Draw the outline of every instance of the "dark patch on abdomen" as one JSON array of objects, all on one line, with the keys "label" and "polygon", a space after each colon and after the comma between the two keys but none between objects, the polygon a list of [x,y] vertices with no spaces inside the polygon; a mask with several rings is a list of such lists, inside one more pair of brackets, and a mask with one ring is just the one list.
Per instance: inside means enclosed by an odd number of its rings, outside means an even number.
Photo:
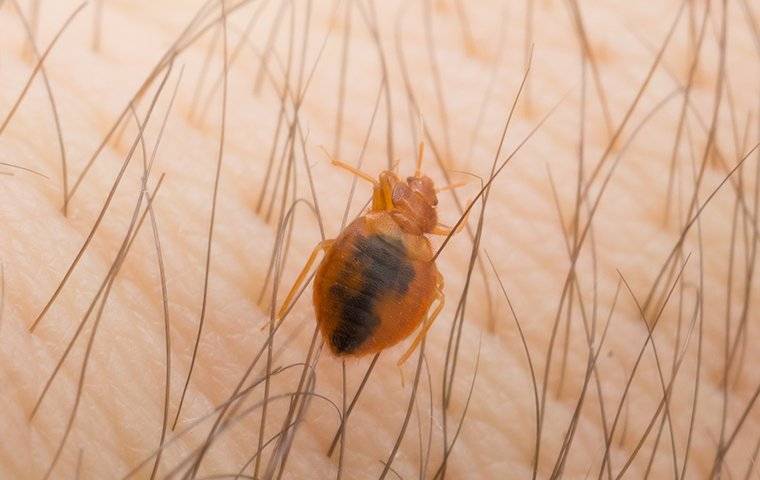
[{"label": "dark patch on abdomen", "polygon": [[[330,340],[337,353],[351,353],[368,339],[379,325],[380,320],[375,311],[378,303],[388,295],[405,295],[415,274],[413,267],[409,264],[403,243],[396,238],[380,235],[374,235],[369,237],[358,237],[354,245],[354,255],[345,262],[340,281],[330,288],[330,293],[339,305],[339,321]],[[357,290],[346,287],[341,279],[362,278],[361,287]]]}]

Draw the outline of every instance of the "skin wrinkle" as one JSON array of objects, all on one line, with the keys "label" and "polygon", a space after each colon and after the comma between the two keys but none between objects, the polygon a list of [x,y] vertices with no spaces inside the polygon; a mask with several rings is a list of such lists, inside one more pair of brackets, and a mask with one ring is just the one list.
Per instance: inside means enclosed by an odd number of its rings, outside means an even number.
[{"label": "skin wrinkle", "polygon": [[[0,478],[42,478],[56,450],[72,407],[85,345],[77,343],[32,423],[28,414],[116,253],[142,185],[140,160],[130,165],[96,236],[37,331],[27,329],[52,294],[88,233],[137,130],[129,120],[98,157],[63,215],[60,151],[44,83],[37,77],[0,138],[0,162],[34,170],[0,167],[0,187],[0,260],[4,298],[0,330]],[[224,402],[267,337],[257,327],[268,319],[268,306],[257,305],[277,227],[256,214],[285,84],[279,66],[293,43],[290,90],[296,92],[304,42],[305,2],[252,1],[242,8],[227,0],[230,46],[236,45],[255,11],[262,8],[245,47],[230,68],[226,138],[208,290],[208,310],[197,363],[176,432],[169,431],[156,478],[163,478],[203,443],[213,419],[177,436]],[[521,324],[537,372],[544,372],[547,338],[569,262],[545,167],[551,169],[566,230],[572,236],[576,192],[580,63],[578,27],[566,0],[532,2],[533,57],[528,103],[519,105],[503,147],[508,153],[568,89],[572,93],[494,182],[486,212],[482,248],[490,254]],[[361,169],[373,176],[396,162],[400,179],[414,173],[416,113],[411,114],[393,35],[403,1],[345,0],[313,3],[303,68],[309,73],[325,37],[327,42],[297,116],[306,144],[294,146],[297,189],[285,198],[312,199],[303,160],[310,164],[326,237],[336,237],[353,178],[329,166],[318,146],[336,148],[345,162],[355,166],[366,139]],[[400,36],[411,88],[433,142],[448,155],[441,162],[449,168],[487,176],[509,104],[523,73],[525,2],[434,0],[405,9]],[[111,292],[90,360],[77,418],[52,478],[120,478],[156,451],[161,430],[165,373],[163,306],[152,231],[142,229]],[[677,239],[694,188],[690,150],[701,162],[715,100],[722,8],[713,0],[688,106],[678,153],[669,224],[663,224],[669,167],[683,95],[650,119],[623,156],[593,222],[599,305],[593,305],[591,245],[585,245],[575,269],[584,306],[604,318],[612,305],[620,270],[637,298],[644,298]],[[165,263],[171,343],[169,417],[175,416],[198,325],[214,167],[218,152],[222,93],[213,85],[222,68],[221,42],[211,45],[220,23],[175,59],[186,70],[148,184],[167,174],[154,208]],[[70,179],[74,181],[140,84],[205,3],[206,22],[220,14],[218,0],[100,1],[99,52],[92,51],[97,9],[92,1],[61,36],[44,63],[60,116]],[[445,478],[530,478],[535,440],[535,416],[530,375],[520,339],[502,296],[494,296],[495,334],[487,334],[487,303],[480,275],[473,275],[448,417],[449,443],[475,384],[461,431],[448,459]],[[679,468],[683,468],[696,371],[697,330],[684,348],[686,330],[698,305],[703,304],[702,361],[697,412],[687,470],[689,478],[705,478],[713,468],[721,432],[728,255],[737,190],[727,183],[702,213],[703,298],[698,302],[699,266],[694,255],[684,271],[681,337],[677,345],[678,301],[671,298],[654,333],[666,383],[670,381],[672,356],[684,354],[669,400]],[[584,149],[586,182],[640,86],[680,1],[662,2],[577,2],[613,123],[609,126],[595,86],[588,77]],[[751,465],[760,429],[760,404],[745,412],[760,382],[753,360],[760,357],[760,282],[754,280],[745,294],[748,250],[752,245],[758,152],[743,165],[743,208],[736,232],[729,343],[743,349],[737,330],[747,294],[746,352],[737,351],[731,367],[724,441],[733,441],[722,463],[722,478],[755,478],[760,467]],[[724,91],[713,143],[723,160],[708,157],[697,206],[759,140],[758,7],[741,0],[728,3],[726,71],[734,113]],[[417,355],[404,366],[403,382],[395,365],[409,341],[382,353],[346,425],[341,478],[377,479],[398,436],[410,399]],[[447,304],[424,343],[431,381],[421,380],[416,393],[425,449],[431,432],[430,459],[421,458],[416,411],[385,478],[418,478],[421,463],[431,479],[442,461],[440,390],[443,357],[472,246],[467,235],[456,235],[436,262],[446,284]],[[550,477],[583,386],[590,351],[575,297],[564,385],[560,393],[558,354],[549,381],[537,479]],[[596,364],[609,425],[647,329],[631,296],[621,294]],[[283,478],[336,478],[339,455],[325,455],[340,422],[332,405],[303,398],[308,405],[298,422]],[[686,85],[705,2],[691,2],[619,144],[623,146],[641,119],[677,85]],[[651,348],[644,355],[609,450],[612,477],[626,464],[663,396]],[[303,366],[277,370],[303,361],[316,323],[308,286],[274,338],[270,398],[293,395]],[[5,118],[36,64],[11,2],[0,1],[0,120]],[[256,452],[260,412],[256,409],[225,427],[206,454],[197,478],[236,474]],[[600,468],[605,446],[596,385],[586,392],[575,435],[563,467],[564,478],[583,478]],[[286,291],[321,234],[314,216],[298,214],[279,292]],[[323,347],[316,364],[314,391],[341,406],[342,365]],[[78,1],[39,2],[35,45],[46,47]],[[276,73],[254,92],[263,52],[280,9],[287,20],[293,7],[298,30],[290,43],[286,19],[273,38],[267,67]],[[648,478],[673,477],[669,431],[663,430]],[[346,360],[346,393],[351,401],[372,356]],[[270,403],[264,440],[280,435],[289,400]],[[652,432],[626,472],[626,479],[643,477],[657,432]],[[449,226],[459,218],[450,192],[440,192],[437,216]],[[446,184],[429,145],[422,169],[440,187]],[[350,213],[358,214],[371,192],[360,179]],[[246,412],[263,399],[261,385],[247,393],[237,412]],[[339,85],[344,85],[340,146],[335,145]],[[687,236],[680,260],[698,252],[696,229]],[[475,180],[456,192],[464,205],[480,188]],[[142,119],[155,89],[154,82],[134,108]],[[462,31],[472,31],[478,55],[468,56]],[[160,126],[147,125],[145,144],[151,152]],[[165,91],[156,106],[156,118],[162,117],[170,99]],[[344,35],[347,39],[345,82],[340,82]],[[152,459],[131,478],[149,478]],[[439,109],[446,108],[449,139],[445,138]],[[479,121],[484,91],[491,81],[494,85]],[[375,129],[366,137],[374,105],[378,103]],[[263,381],[261,360],[248,381]],[[200,92],[195,119],[189,118],[196,89]],[[261,452],[264,465],[273,453],[274,441]],[[280,132],[275,157],[284,149],[286,132]],[[35,0],[19,1],[28,16]],[[278,218],[282,197],[277,196],[272,218]],[[288,123],[293,121],[294,105],[286,103]],[[586,223],[586,205],[581,204],[580,228]],[[453,183],[470,178],[449,171]],[[208,74],[198,81],[208,52]],[[590,200],[598,194],[599,182],[589,188]],[[433,14],[428,29],[420,15]],[[477,377],[472,379],[481,342]],[[239,478],[251,477],[251,464]]]}]

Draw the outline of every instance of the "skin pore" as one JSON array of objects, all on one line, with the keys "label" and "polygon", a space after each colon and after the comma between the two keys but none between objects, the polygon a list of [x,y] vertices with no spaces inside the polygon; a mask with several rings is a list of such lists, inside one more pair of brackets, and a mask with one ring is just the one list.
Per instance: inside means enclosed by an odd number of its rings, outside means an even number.
[{"label": "skin pore", "polygon": [[[758,283],[760,140],[760,8],[750,0],[646,2],[414,0],[104,1],[0,1],[0,478],[620,478],[757,478],[760,445]],[[422,169],[439,187],[458,186],[438,193],[438,221],[453,227],[474,198],[465,229],[450,238],[435,261],[445,280],[446,305],[421,348],[400,369],[395,365],[412,338],[378,356],[338,360],[319,344],[308,286],[279,327],[274,320],[277,309],[316,244],[333,237],[367,206],[371,184],[331,166],[325,152],[373,176],[397,167],[401,179],[413,174],[419,139],[427,145]],[[336,432],[344,434],[327,457]]]}]

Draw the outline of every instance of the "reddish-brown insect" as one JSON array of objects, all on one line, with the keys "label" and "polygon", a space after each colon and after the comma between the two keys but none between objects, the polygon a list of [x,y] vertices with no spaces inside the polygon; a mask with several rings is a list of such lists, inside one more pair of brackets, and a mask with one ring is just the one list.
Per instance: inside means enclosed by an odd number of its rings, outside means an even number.
[{"label": "reddish-brown insect", "polygon": [[422,324],[421,328],[411,345],[398,361],[400,365],[411,355],[425,336],[444,304],[443,279],[436,267],[430,242],[425,235],[450,235],[451,229],[438,224],[436,190],[431,179],[419,172],[425,147],[420,142],[415,174],[404,181],[391,171],[383,171],[377,180],[365,173],[337,160],[332,160],[333,164],[349,171],[374,185],[370,212],[356,219],[334,239],[324,241],[317,245],[287,296],[278,315],[281,320],[321,250],[325,252],[314,279],[313,300],[317,321],[322,335],[332,352],[339,356],[360,356],[378,352],[394,345],[406,338]]}]

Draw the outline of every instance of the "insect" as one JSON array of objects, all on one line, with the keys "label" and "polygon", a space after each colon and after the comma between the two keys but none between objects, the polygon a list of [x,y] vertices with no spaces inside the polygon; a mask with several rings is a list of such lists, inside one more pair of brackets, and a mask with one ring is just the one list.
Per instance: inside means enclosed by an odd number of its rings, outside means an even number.
[{"label": "insect", "polygon": [[444,306],[444,279],[436,267],[432,247],[426,235],[449,235],[459,230],[464,222],[455,231],[437,222],[437,192],[454,186],[436,189],[432,180],[420,172],[425,145],[420,141],[414,176],[402,180],[393,171],[383,171],[377,178],[333,158],[332,164],[374,184],[370,210],[353,221],[334,239],[322,241],[315,247],[278,312],[278,320],[282,319],[321,251],[325,254],[317,269],[313,289],[313,300],[318,326],[331,351],[337,356],[360,356],[379,352],[404,340],[422,325],[412,343],[397,363],[402,365],[420,344]]}]

